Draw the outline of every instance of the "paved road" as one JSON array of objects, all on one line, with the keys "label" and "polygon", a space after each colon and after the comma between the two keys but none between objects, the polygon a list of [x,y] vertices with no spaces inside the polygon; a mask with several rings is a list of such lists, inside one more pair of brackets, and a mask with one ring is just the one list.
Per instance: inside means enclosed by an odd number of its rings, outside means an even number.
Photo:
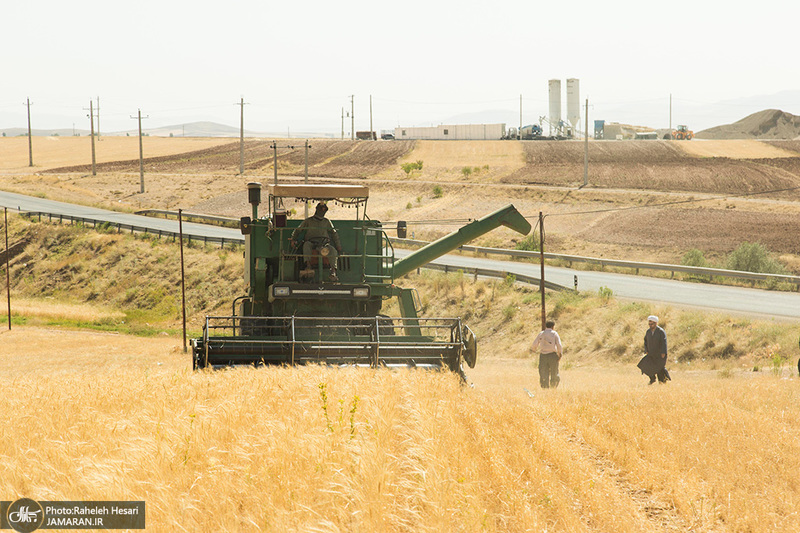
[{"label": "paved road", "polygon": [[[766,316],[780,318],[800,318],[800,292],[782,292],[707,284],[597,271],[583,271],[566,268],[545,266],[545,279],[564,286],[573,287],[575,275],[578,279],[578,289],[596,291],[601,287],[609,287],[615,296],[639,301],[663,303],[713,309],[751,316]],[[538,264],[487,259],[456,255],[446,255],[436,262],[457,268],[483,268],[523,274],[539,278],[541,268]],[[397,251],[399,255],[405,251]]]},{"label": "paved road", "polygon": [[[754,316],[766,316],[780,318],[800,318],[800,294],[685,282],[640,276],[593,271],[584,271],[546,266],[545,279],[572,288],[574,276],[578,276],[578,289],[595,291],[602,286],[610,288],[616,296],[641,301],[693,306]],[[176,221],[153,218],[58,202],[0,191],[0,207],[19,208],[24,211],[39,211],[78,216],[102,222],[106,221],[149,228],[155,230],[177,232],[178,226]],[[539,266],[533,263],[477,258],[453,254],[438,258],[437,264],[466,269],[477,268],[491,269],[539,277]],[[227,241],[243,241],[239,230],[184,222],[184,233],[193,237],[223,238]],[[397,249],[395,254],[400,257],[408,255],[409,251]]]},{"label": "paved road", "polygon": [[[143,216],[66,203],[0,191],[0,207],[30,212],[42,212],[67,215],[80,217],[99,222],[109,222],[131,226],[146,227],[153,230],[178,233],[178,221]],[[239,230],[209,225],[183,222],[183,233],[193,237],[218,239],[223,238],[227,241],[244,241]]]}]

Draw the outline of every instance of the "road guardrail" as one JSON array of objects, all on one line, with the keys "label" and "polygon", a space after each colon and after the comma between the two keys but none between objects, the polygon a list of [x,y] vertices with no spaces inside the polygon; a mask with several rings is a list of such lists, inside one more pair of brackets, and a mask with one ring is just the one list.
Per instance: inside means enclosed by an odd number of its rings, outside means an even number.
[{"label": "road guardrail", "polygon": [[[172,237],[174,241],[180,234],[176,231],[155,229],[140,225],[134,225],[105,220],[101,217],[91,217],[60,214],[54,214],[46,212],[21,212],[21,215],[31,218],[36,218],[40,221],[46,217],[50,222],[55,221],[62,223],[66,220],[72,223],[81,223],[85,225],[91,224],[92,228],[103,227],[116,227],[118,234],[122,231],[152,235],[160,237]],[[425,265],[424,268],[449,272],[461,271],[476,276],[506,279],[510,274],[517,281],[524,283],[537,285],[541,282],[538,278],[516,273],[491,269],[460,268],[438,264],[434,261]],[[244,236],[225,238],[195,235],[184,230],[183,234],[189,244],[194,240],[201,241],[205,244],[210,243],[220,243],[222,248],[227,244],[244,244]],[[545,288],[558,291],[571,289],[545,280]],[[161,214],[177,215],[177,212],[172,212],[157,210],[147,210]],[[223,219],[225,217],[214,217]]]},{"label": "road guardrail", "polygon": [[[568,261],[570,268],[573,262],[596,265],[602,268],[607,266],[634,269],[638,275],[639,270],[653,270],[670,272],[673,277],[676,272],[700,276],[735,278],[756,281],[784,282],[794,284],[796,290],[800,291],[800,276],[748,272],[713,268],[619,260],[549,253],[545,251],[544,255],[545,259]],[[462,245],[458,250],[489,255],[501,255],[514,258],[540,259],[540,252]],[[421,246],[428,245],[427,241],[409,239],[391,238],[393,243]]]}]

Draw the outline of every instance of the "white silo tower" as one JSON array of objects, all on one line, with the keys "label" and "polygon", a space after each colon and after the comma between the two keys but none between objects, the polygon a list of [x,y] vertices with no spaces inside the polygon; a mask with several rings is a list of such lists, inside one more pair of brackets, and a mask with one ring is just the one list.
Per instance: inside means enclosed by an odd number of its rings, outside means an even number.
[{"label": "white silo tower", "polygon": [[574,78],[566,79],[567,89],[567,119],[572,127],[573,135],[575,135],[581,118],[580,109],[579,79]]},{"label": "white silo tower", "polygon": [[558,134],[559,123],[561,122],[561,80],[557,79],[551,79],[549,82],[549,113],[550,135]]}]

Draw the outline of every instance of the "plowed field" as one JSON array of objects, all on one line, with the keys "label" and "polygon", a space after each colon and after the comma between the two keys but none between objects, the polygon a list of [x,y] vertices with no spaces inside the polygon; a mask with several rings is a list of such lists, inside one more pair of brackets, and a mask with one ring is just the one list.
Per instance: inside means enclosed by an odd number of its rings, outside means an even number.
[{"label": "plowed field", "polygon": [[[311,180],[368,180],[371,189],[370,216],[382,220],[409,220],[411,233],[420,238],[434,238],[452,228],[432,221],[444,219],[468,220],[512,202],[526,215],[549,214],[548,225],[550,251],[677,263],[690,247],[714,254],[725,254],[745,241],[760,241],[775,253],[799,254],[794,237],[800,233],[800,141],[602,141],[589,143],[588,187],[584,187],[584,143],[580,141],[385,141],[373,142],[313,140],[307,156]],[[140,195],[136,138],[104,138],[98,145],[98,175],[92,177],[87,139],[35,140],[38,145],[81,148],[77,150],[36,149],[34,153],[38,175],[26,175],[9,165],[4,187],[21,193],[50,195],[69,201],[135,208],[177,208],[233,216],[249,212],[242,192],[247,181],[272,182],[274,153],[271,141],[245,141],[245,176],[239,176],[239,142],[230,140],[168,139],[144,138],[145,158],[146,192]],[[304,144],[295,139],[277,140],[278,173],[281,180],[299,179],[305,168]],[[16,139],[0,139],[0,149],[12,166],[26,161],[28,144]],[[484,238],[484,244],[509,245],[514,235],[500,231]],[[400,164],[420,160],[424,168],[405,174]],[[800,258],[787,257],[790,268],[797,269]]]}]

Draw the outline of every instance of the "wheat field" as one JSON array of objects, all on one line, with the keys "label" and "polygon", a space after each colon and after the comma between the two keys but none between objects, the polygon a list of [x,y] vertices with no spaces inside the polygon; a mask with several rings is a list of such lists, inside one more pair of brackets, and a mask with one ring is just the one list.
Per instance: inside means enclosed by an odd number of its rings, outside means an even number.
[{"label": "wheat field", "polygon": [[[91,137],[62,137],[58,136],[44,137],[31,137],[31,147],[33,154],[33,168],[29,167],[30,159],[28,137],[0,138],[0,171],[13,174],[37,172],[42,169],[91,163]],[[186,138],[142,137],[144,157],[168,156],[195,150],[199,150],[233,142],[228,138]],[[118,136],[105,136],[95,140],[96,163],[124,160],[137,160],[139,156],[139,138],[135,136],[126,137]]]},{"label": "wheat field", "polygon": [[800,527],[800,422],[795,414],[800,394],[797,378],[753,372],[675,371],[672,384],[651,388],[627,366],[565,366],[559,390],[537,390],[534,360],[486,359],[470,375],[475,387],[464,387],[454,374],[324,367],[248,369],[194,373],[176,338],[144,339],[111,334],[21,327],[0,333],[0,406],[6,415],[0,436],[0,491],[7,500],[25,496],[40,500],[145,500],[148,531],[498,531],[628,532],[633,531],[797,531]]}]

